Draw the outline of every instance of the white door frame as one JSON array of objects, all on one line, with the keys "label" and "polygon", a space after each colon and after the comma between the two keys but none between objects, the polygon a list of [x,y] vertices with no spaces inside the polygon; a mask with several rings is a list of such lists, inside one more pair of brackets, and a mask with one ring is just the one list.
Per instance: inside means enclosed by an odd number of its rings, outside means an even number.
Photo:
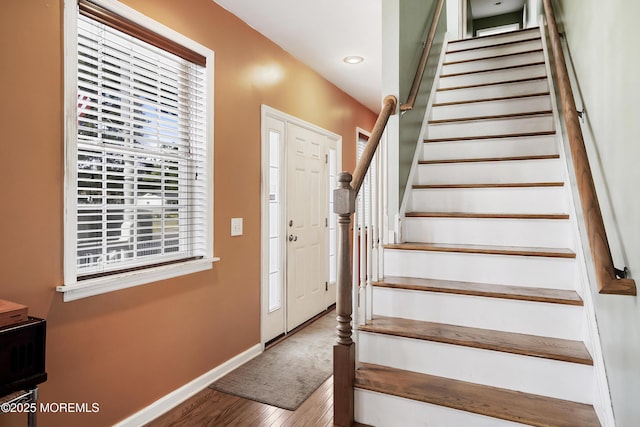
[{"label": "white door frame", "polygon": [[[342,168],[342,136],[263,104],[261,108],[261,283],[260,287],[261,297],[261,344],[263,348],[266,342],[265,320],[268,314],[269,267],[269,198],[270,194],[269,183],[269,159],[267,117],[282,122],[286,133],[286,124],[291,123],[325,135],[330,145],[335,145],[337,158],[336,166],[339,172]],[[281,271],[286,274],[286,265],[285,261],[287,252],[286,243],[287,228],[286,223],[286,189],[280,205],[281,218],[280,231],[280,237]],[[281,151],[280,159],[285,160],[285,153],[287,136],[283,134],[280,147]],[[283,324],[283,329],[286,330],[286,285],[283,290],[282,304],[285,306]],[[282,171],[280,177],[281,189],[287,179]],[[286,172],[286,163],[281,163],[280,170]]]}]

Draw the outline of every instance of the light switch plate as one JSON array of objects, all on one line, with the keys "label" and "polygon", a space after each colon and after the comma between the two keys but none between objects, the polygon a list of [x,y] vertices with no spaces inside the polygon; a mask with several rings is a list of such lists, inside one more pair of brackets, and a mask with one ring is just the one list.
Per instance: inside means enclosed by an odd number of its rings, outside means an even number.
[{"label": "light switch plate", "polygon": [[231,236],[241,236],[243,233],[243,218],[232,218],[231,221]]}]

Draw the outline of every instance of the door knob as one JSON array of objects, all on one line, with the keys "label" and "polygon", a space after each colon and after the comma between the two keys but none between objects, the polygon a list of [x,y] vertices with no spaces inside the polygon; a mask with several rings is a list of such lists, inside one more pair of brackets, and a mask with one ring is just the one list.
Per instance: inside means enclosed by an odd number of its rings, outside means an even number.
[{"label": "door knob", "polygon": [[290,242],[295,241],[297,241],[297,236],[291,235],[290,236],[289,234],[288,239]]}]

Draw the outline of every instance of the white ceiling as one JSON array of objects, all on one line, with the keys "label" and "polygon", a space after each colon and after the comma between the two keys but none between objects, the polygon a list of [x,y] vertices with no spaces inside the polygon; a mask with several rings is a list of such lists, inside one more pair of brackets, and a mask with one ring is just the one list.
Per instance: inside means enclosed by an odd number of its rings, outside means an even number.
[{"label": "white ceiling", "polygon": [[[348,94],[376,113],[380,110],[382,96],[381,91],[381,0],[213,0],[307,65]],[[472,17],[476,18],[507,13],[522,9],[525,0],[471,0]],[[365,58],[364,62],[354,65],[343,63],[343,57],[357,55]]]},{"label": "white ceiling", "polygon": [[[380,111],[381,97],[381,0],[213,0],[307,65],[348,94],[375,112]],[[365,58],[364,62],[354,65],[343,63],[343,57],[357,55]]]},{"label": "white ceiling", "polygon": [[475,19],[515,12],[523,9],[525,0],[471,0],[471,10],[473,18]]}]

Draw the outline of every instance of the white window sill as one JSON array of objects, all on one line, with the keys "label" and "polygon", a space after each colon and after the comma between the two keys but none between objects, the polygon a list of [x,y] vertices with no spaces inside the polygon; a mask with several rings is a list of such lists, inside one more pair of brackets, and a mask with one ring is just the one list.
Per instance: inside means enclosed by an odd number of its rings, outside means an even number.
[{"label": "white window sill", "polygon": [[64,293],[63,300],[66,302],[101,294],[145,284],[207,270],[212,268],[214,262],[220,261],[220,258],[215,257],[213,258],[203,259],[168,265],[130,272],[121,274],[102,277],[64,285],[56,287],[56,291]]}]

